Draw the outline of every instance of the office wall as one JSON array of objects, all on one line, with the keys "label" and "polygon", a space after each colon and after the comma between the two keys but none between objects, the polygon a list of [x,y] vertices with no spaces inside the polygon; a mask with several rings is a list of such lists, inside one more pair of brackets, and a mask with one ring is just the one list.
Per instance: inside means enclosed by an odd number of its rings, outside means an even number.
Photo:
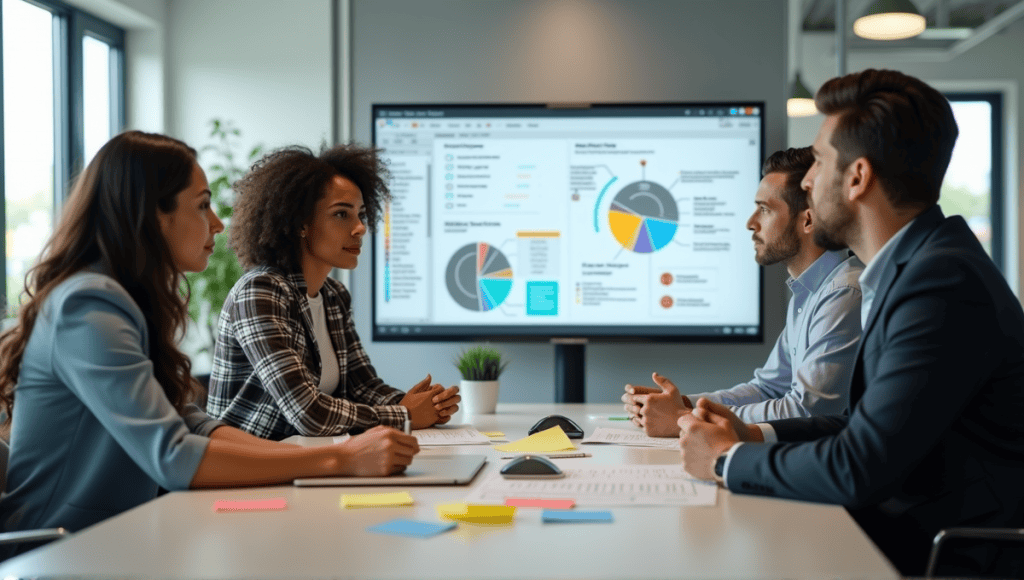
[{"label": "office wall", "polygon": [[[1020,297],[1020,288],[1024,287],[1019,275],[1024,271],[1020,241],[1024,238],[1020,211],[1024,205],[1020,201],[1024,196],[1024,176],[1019,169],[1024,166],[1024,99],[1020,98],[1019,89],[1024,83],[1024,68],[1020,65],[1024,54],[1024,19],[1019,19],[997,34],[952,60],[932,62],[891,54],[850,51],[846,70],[851,72],[872,68],[894,69],[933,83],[942,91],[1008,89],[1011,99],[1004,101],[1006,108],[1004,120],[1009,158],[1006,164],[1009,182],[1005,190],[1007,198],[1006,229],[1009,233],[1006,250],[1008,263],[1005,273]],[[812,92],[836,73],[834,36],[830,34],[805,34],[802,41],[802,77]],[[817,116],[789,120],[789,143],[794,146],[804,146],[813,142],[823,117]]]},{"label": "office wall", "polygon": [[[175,0],[166,3],[166,132],[198,148],[210,142],[210,120],[214,117],[233,122],[242,133],[238,150],[246,155],[256,143],[270,149],[291,144],[305,145],[316,151],[331,135],[333,108],[331,81],[332,45],[331,0]],[[182,347],[193,356],[193,371],[198,374],[208,372],[210,367],[209,354],[195,352],[201,345],[200,334],[191,326]],[[208,165],[212,161],[201,157],[201,161]]]},{"label": "office wall", "polygon": [[167,3],[168,20],[167,85],[168,132],[197,147],[209,142],[209,119],[216,117],[234,121],[242,133],[244,147],[260,143],[272,148],[296,142],[317,149],[322,141],[330,138],[332,114],[331,85],[331,19],[330,0],[175,0]]},{"label": "office wall", "polygon": [[[752,99],[767,101],[767,153],[785,146],[786,8],[785,0],[530,1],[354,0],[352,10],[353,137],[362,142],[370,140],[369,110],[373,102],[445,102],[656,101]],[[587,401],[615,402],[627,382],[649,383],[652,369],[673,377],[685,392],[728,386],[750,377],[751,370],[762,364],[783,323],[786,299],[783,269],[772,266],[765,274],[767,341],[764,345],[684,345],[592,344],[587,347]],[[427,343],[370,343],[370,255],[353,274],[357,328],[379,373],[393,385],[406,389],[429,371],[441,382],[454,383],[459,379],[450,361],[463,345]],[[507,402],[537,402],[553,400],[553,348],[550,344],[499,344],[513,360],[503,380],[501,400]]]}]

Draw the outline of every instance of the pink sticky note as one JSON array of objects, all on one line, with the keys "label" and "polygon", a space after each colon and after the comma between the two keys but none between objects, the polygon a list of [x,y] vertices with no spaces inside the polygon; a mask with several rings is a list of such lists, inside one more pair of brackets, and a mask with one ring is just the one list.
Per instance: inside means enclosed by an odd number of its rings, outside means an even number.
[{"label": "pink sticky note", "polygon": [[552,499],[530,498],[506,498],[505,503],[506,506],[512,506],[522,508],[536,508],[559,509],[572,509],[575,505],[574,499]]},{"label": "pink sticky note", "polygon": [[213,511],[217,512],[240,511],[279,510],[287,509],[287,501],[283,498],[276,498],[272,499],[238,501],[222,500],[216,501],[213,506]]}]

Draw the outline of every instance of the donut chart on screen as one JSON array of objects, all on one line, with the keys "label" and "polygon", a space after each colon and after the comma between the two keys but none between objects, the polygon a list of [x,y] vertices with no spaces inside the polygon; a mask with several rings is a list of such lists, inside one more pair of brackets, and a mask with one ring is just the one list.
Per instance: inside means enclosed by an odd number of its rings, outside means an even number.
[{"label": "donut chart on screen", "polygon": [[446,273],[446,283],[447,289],[453,300],[461,306],[472,311],[490,311],[501,305],[509,295],[513,282],[513,272],[507,257],[499,250],[484,242],[478,242],[465,245],[457,250],[449,260]]},{"label": "donut chart on screen", "polygon": [[648,181],[639,181],[630,184],[621,189],[612,200],[608,213],[611,232],[616,239],[624,248],[637,253],[651,253],[659,250],[671,242],[678,228],[678,208],[675,200],[667,189],[656,183]]}]

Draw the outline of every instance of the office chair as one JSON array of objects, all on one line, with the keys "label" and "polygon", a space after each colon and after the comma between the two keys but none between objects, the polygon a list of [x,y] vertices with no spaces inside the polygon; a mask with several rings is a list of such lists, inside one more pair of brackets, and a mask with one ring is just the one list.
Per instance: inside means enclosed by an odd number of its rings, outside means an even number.
[{"label": "office chair", "polygon": [[[65,528],[51,528],[49,529],[42,529],[0,533],[0,546],[28,543],[45,543],[66,537],[69,533]],[[0,437],[0,494],[6,489],[6,474],[9,457],[9,447],[7,441]]]},{"label": "office chair", "polygon": [[961,539],[1006,542],[1024,542],[1024,528],[949,528],[940,530],[934,539],[925,574],[925,578],[933,578],[941,549],[948,540]]}]

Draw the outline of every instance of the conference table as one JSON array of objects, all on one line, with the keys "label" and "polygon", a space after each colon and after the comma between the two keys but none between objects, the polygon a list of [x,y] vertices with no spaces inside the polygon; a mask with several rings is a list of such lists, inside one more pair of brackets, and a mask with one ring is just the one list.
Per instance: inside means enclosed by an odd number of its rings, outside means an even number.
[{"label": "conference table", "polygon": [[[719,488],[715,506],[639,506],[594,508],[612,511],[613,523],[543,524],[540,509],[519,508],[511,525],[500,526],[460,523],[456,529],[427,539],[372,534],[366,528],[398,518],[439,522],[436,506],[462,501],[473,488],[507,461],[489,445],[422,447],[424,454],[476,453],[489,457],[483,469],[469,486],[379,487],[272,487],[172,492],[61,540],[0,564],[0,577],[153,578],[240,578],[521,579],[710,579],[892,579],[900,576],[842,507],[737,494]],[[482,431],[502,431],[510,442],[526,436],[529,428],[542,417],[556,413],[574,419],[589,436],[596,427],[632,428],[632,424],[607,418],[624,412],[618,404],[499,404],[496,414],[456,417]],[[678,465],[678,450],[586,444],[579,446],[593,457],[553,460],[563,469],[588,465]],[[348,509],[339,506],[341,494],[383,492],[410,491],[414,506]],[[287,508],[280,511],[216,513],[212,508],[215,501],[286,498]],[[316,445],[332,441],[328,439],[303,442]]]}]

